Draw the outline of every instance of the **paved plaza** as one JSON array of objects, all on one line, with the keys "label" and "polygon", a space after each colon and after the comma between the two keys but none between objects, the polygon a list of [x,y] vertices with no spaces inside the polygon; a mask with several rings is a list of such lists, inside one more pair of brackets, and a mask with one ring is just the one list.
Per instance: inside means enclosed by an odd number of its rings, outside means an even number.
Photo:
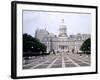
[{"label": "paved plaza", "polygon": [[90,63],[91,60],[90,59],[90,55],[82,54],[82,55],[74,53],[58,53],[55,55],[56,54],[52,54],[45,56],[40,56],[33,58],[28,59],[30,60],[25,60],[25,64],[23,64],[23,69],[35,69],[50,68],[64,68],[67,67],[65,68],[70,67],[77,67],[90,66],[91,61]]}]

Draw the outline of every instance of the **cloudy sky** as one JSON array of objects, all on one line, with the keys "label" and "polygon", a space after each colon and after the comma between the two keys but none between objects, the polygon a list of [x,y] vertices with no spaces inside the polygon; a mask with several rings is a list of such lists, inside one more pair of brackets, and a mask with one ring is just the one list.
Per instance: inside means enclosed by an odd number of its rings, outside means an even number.
[{"label": "cloudy sky", "polygon": [[90,35],[91,31],[91,14],[77,13],[68,13],[70,12],[66,13],[68,12],[65,13],[61,12],[63,13],[59,12],[48,12],[44,11],[46,12],[40,11],[23,11],[23,33],[27,33],[33,36],[34,36],[36,28],[37,29],[45,29],[51,33],[56,34],[54,35],[58,35],[59,33],[59,25],[61,25],[61,20],[64,19],[64,22],[67,28],[67,33],[68,35],[80,33],[89,33]]}]

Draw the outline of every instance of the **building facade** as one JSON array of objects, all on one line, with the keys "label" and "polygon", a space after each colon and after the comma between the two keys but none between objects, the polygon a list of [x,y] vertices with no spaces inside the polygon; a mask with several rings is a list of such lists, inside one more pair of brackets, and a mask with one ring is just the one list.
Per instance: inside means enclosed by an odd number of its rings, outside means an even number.
[{"label": "building facade", "polygon": [[60,26],[59,24],[59,36],[54,35],[53,33],[49,33],[46,29],[37,29],[35,33],[35,37],[39,39],[40,41],[40,42],[44,43],[47,47],[47,52],[48,52],[52,49],[56,52],[70,52],[75,51],[73,52],[77,52],[81,51],[79,50],[81,46],[85,40],[91,37],[91,35],[89,34],[81,34],[79,33],[75,35],[69,35],[68,37],[67,32],[67,28],[64,22],[64,20],[63,18]]}]

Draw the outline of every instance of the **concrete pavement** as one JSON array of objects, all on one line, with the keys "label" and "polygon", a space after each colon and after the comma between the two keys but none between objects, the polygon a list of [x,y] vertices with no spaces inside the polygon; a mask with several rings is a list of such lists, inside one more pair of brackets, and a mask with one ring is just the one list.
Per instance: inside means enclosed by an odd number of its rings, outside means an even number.
[{"label": "concrete pavement", "polygon": [[79,54],[73,53],[58,53],[57,55],[51,54],[47,56],[41,57],[39,57],[35,59],[31,59],[31,63],[27,64],[23,64],[23,69],[35,69],[50,68],[58,68],[73,67],[77,67],[86,66],[90,66],[91,61],[90,56],[89,54],[89,56],[85,55],[80,56]]}]

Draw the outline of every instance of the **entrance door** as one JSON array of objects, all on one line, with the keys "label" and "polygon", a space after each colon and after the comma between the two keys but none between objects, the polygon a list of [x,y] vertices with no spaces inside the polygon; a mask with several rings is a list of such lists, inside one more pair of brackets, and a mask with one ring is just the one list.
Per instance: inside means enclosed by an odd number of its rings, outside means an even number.
[{"label": "entrance door", "polygon": [[59,49],[63,52],[67,52],[68,50],[68,46],[66,45],[59,45]]}]

